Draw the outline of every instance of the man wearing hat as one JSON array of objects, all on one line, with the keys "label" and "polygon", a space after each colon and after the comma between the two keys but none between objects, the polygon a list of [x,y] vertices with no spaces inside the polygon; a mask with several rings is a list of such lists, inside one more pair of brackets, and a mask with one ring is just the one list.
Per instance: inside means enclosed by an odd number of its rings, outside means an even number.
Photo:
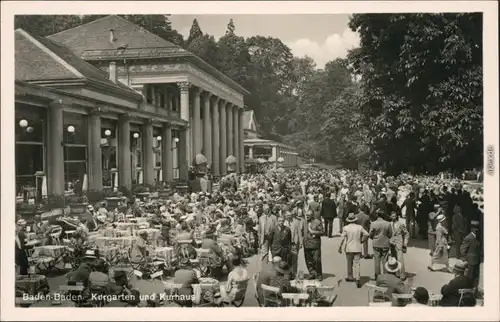
[{"label": "man wearing hat", "polygon": [[440,306],[458,306],[460,299],[459,289],[469,289],[473,287],[474,281],[464,274],[467,269],[467,263],[461,260],[457,260],[453,268],[453,272],[455,276],[448,284],[444,285],[441,289],[442,298],[440,302]]},{"label": "man wearing hat", "polygon": [[406,290],[405,291],[405,286],[403,281],[397,276],[401,268],[401,263],[397,261],[397,259],[393,257],[389,257],[388,261],[384,264],[385,273],[379,276],[376,281],[376,286],[387,288],[387,292],[384,294],[386,299],[392,300],[392,294],[404,294]]},{"label": "man wearing hat", "polygon": [[259,303],[264,303],[264,299],[263,292],[261,286],[262,284],[269,285],[271,279],[275,277],[277,273],[276,268],[282,260],[280,256],[276,256],[272,258],[272,264],[262,263],[262,267],[259,273],[256,287],[257,289],[257,293],[256,295]]},{"label": "man wearing hat", "polygon": [[16,224],[15,235],[15,264],[19,266],[20,272],[19,270],[20,275],[28,275],[29,264],[25,245],[26,235],[24,231],[27,222],[23,219],[19,219]]},{"label": "man wearing hat", "polygon": [[275,267],[276,275],[270,279],[269,284],[269,286],[276,287],[280,289],[280,293],[283,293],[290,292],[291,288],[290,279],[290,271],[288,263],[284,261],[280,261]]},{"label": "man wearing hat", "polygon": [[198,284],[199,282],[196,272],[192,268],[191,262],[188,258],[182,257],[179,262],[179,268],[174,274],[174,284],[181,284],[184,286],[178,290],[178,295],[184,299],[179,301],[180,306],[192,306],[191,295],[193,295],[193,291],[192,284]]},{"label": "man wearing hat", "polygon": [[480,262],[481,264],[480,256],[481,254],[480,243],[478,240],[478,236],[480,223],[477,221],[471,221],[471,230],[469,234],[465,237],[460,247],[460,252],[462,256],[462,260],[467,262],[468,266],[467,275],[473,282],[473,287],[477,287],[479,282],[480,272]]},{"label": "man wearing hat", "polygon": [[347,262],[347,276],[346,281],[356,281],[357,288],[361,288],[360,275],[360,262],[362,250],[362,245],[364,240],[368,239],[369,234],[361,225],[357,224],[358,217],[354,213],[350,213],[346,219],[347,225],[343,227],[341,237],[342,239],[337,252],[342,253],[343,246],[345,245],[345,250]]}]

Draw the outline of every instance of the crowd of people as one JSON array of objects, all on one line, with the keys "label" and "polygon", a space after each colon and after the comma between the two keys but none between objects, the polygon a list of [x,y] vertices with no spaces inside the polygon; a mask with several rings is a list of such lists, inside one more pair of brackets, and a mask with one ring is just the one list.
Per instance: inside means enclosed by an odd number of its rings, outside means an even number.
[{"label": "crowd of people", "polygon": [[[63,231],[74,230],[71,240],[85,246],[94,232],[112,235],[118,223],[129,222],[131,218],[144,218],[139,228],[158,227],[159,237],[152,241],[146,232],[139,233],[129,251],[129,260],[141,271],[151,264],[151,247],[169,246],[174,248],[173,284],[183,284],[180,294],[193,294],[192,285],[197,284],[203,274],[218,282],[227,274],[229,282],[220,287],[219,302],[230,303],[244,291],[251,276],[245,266],[245,258],[258,255],[259,271],[256,288],[258,301],[263,304],[262,284],[278,288],[281,293],[299,292],[291,281],[304,279],[322,281],[324,277],[321,251],[323,239],[341,237],[338,253],[345,253],[347,268],[346,280],[362,287],[360,279],[360,263],[362,259],[373,259],[376,285],[388,288],[387,295],[408,293],[403,283],[407,278],[404,257],[413,239],[428,239],[430,259],[429,270],[456,272],[456,277],[442,289],[442,305],[458,305],[459,289],[477,289],[482,259],[482,210],[478,205],[482,200],[480,188],[472,189],[459,180],[442,179],[438,177],[402,175],[393,177],[374,171],[362,172],[347,170],[297,169],[280,170],[261,174],[232,174],[221,180],[220,189],[209,190],[206,185],[200,192],[174,193],[171,198],[141,201],[128,199],[126,206],[108,210],[105,202],[88,206],[86,214],[76,217],[65,215],[57,220]],[[129,282],[126,274],[114,272],[95,250],[86,249],[77,268],[67,275],[68,281],[103,288],[110,294],[128,294],[127,301],[116,301],[125,305],[137,305],[137,292]],[[22,276],[27,274],[29,263],[26,253],[25,236],[27,223],[21,218],[16,224],[16,263]],[[37,216],[32,224],[28,225],[43,245],[50,244],[53,225]],[[429,296],[425,288],[417,287],[413,293],[417,303],[425,304]],[[298,269],[298,256],[302,248],[308,275]],[[452,248],[458,261],[450,268],[449,255]],[[373,254],[369,254],[368,239],[373,246]],[[200,274],[199,262],[205,263]],[[190,299],[182,305],[191,306]],[[206,260],[200,261],[200,252]]]}]

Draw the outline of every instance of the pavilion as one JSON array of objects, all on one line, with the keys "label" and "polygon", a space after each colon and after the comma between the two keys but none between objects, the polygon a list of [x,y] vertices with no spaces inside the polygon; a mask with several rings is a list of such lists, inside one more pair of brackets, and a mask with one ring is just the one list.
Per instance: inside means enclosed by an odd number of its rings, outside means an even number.
[{"label": "pavilion", "polygon": [[254,111],[244,111],[244,132],[245,138],[244,140],[245,160],[264,160],[276,164],[280,161],[280,166],[285,167],[295,167],[300,164],[300,158],[295,148],[272,140],[264,139],[259,131],[258,122],[257,124]]}]

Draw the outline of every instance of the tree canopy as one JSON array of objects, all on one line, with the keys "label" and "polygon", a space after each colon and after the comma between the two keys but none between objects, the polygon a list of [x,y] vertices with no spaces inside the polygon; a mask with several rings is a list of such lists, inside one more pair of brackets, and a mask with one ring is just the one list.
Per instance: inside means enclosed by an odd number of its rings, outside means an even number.
[{"label": "tree canopy", "polygon": [[[296,147],[300,154],[324,162],[349,165],[367,156],[378,166],[394,172],[405,171],[434,172],[449,169],[460,169],[482,165],[482,15],[474,13],[453,14],[356,14],[351,17],[349,27],[360,35],[360,46],[350,51],[346,59],[333,59],[322,68],[318,68],[311,57],[295,57],[289,47],[278,38],[259,36],[245,38],[238,35],[233,19],[229,20],[225,34],[217,40],[213,35],[204,34],[196,18],[186,39],[172,27],[168,15],[121,15],[126,19],[167,40],[192,52],[250,91],[251,95],[245,96],[245,106],[254,110],[260,130],[265,137]],[[102,15],[68,16],[32,16],[15,16],[15,26],[38,36],[46,36],[103,17]]]},{"label": "tree canopy", "polygon": [[482,158],[482,106],[483,96],[482,73],[482,14],[478,13],[444,14],[357,14],[352,16],[349,27],[360,34],[360,47],[350,52],[349,59],[353,71],[361,76],[361,85],[366,96],[363,111],[364,124],[369,133],[372,155],[379,163],[396,172],[406,170],[435,172],[449,169],[460,170],[480,165]]}]

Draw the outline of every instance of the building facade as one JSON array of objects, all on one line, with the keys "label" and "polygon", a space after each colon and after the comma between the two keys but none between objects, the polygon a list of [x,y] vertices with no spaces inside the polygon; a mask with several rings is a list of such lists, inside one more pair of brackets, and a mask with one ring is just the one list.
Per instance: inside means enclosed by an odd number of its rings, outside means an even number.
[{"label": "building facade", "polygon": [[154,184],[159,181],[171,181],[177,178],[187,179],[188,169],[196,155],[201,153],[206,156],[215,175],[226,174],[225,159],[233,154],[238,162],[237,167],[241,172],[244,167],[243,100],[246,90],[196,56],[117,16],[110,16],[45,38],[34,37],[22,30],[16,30],[16,164],[18,195],[34,189],[43,190],[44,194],[62,194],[72,188],[98,190],[121,187],[131,188],[133,184]]},{"label": "building facade", "polygon": [[294,148],[284,144],[270,140],[263,139],[261,134],[259,132],[258,124],[256,121],[254,111],[244,111],[244,133],[245,137],[244,144],[244,152],[245,160],[256,160],[260,159],[272,163],[279,164],[283,167],[295,167],[299,165],[299,158],[298,154]]}]

